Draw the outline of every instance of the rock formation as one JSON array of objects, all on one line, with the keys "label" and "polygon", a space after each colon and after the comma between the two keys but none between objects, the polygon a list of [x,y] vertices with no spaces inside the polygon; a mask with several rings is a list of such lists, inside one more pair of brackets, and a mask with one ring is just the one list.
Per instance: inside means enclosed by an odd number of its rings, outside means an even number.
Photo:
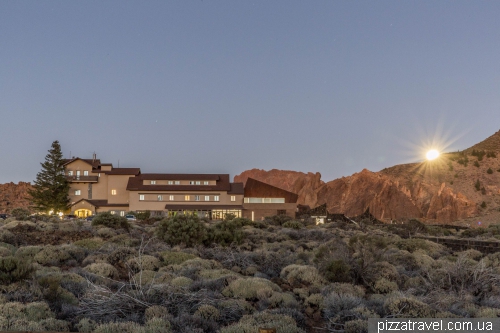
[{"label": "rock formation", "polygon": [[20,182],[17,184],[11,182],[4,184],[0,184],[0,213],[10,213],[11,210],[15,208],[29,208],[30,204],[29,200],[27,198],[28,194],[28,190],[32,188],[31,184],[28,182]]}]

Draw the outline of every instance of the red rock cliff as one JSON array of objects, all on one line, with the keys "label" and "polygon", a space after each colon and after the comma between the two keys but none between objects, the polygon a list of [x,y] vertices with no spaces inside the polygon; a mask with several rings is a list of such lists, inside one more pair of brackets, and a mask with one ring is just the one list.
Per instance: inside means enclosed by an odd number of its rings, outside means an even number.
[{"label": "red rock cliff", "polygon": [[11,210],[18,207],[23,208],[27,208],[31,205],[28,199],[28,190],[32,188],[31,184],[28,182],[20,182],[17,184],[11,182],[4,184],[0,184],[0,212],[5,213],[10,213]]}]

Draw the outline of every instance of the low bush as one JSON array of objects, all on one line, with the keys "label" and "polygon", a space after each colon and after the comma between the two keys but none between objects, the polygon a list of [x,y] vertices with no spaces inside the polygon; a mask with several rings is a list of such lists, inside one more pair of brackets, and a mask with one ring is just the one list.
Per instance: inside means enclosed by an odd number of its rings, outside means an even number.
[{"label": "low bush", "polygon": [[304,284],[307,285],[320,285],[325,282],[315,267],[306,265],[299,265],[293,264],[283,268],[281,272],[280,276],[286,281],[293,287],[297,287]]},{"label": "low bush", "polygon": [[114,279],[118,278],[118,272],[115,267],[109,264],[105,263],[94,263],[84,267],[84,270],[102,277],[112,278]]},{"label": "low bush", "polygon": [[208,229],[207,237],[204,243],[208,245],[214,243],[223,246],[228,246],[232,244],[241,244],[245,238],[245,234],[242,230],[246,219],[235,219],[231,220],[224,220],[213,225]]},{"label": "low bush", "polygon": [[122,228],[129,232],[130,228],[130,225],[128,221],[125,217],[111,214],[110,212],[101,212],[96,215],[92,220],[92,226],[102,225],[109,228],[116,229],[120,229]]},{"label": "low bush", "polygon": [[384,305],[387,315],[397,318],[431,318],[434,316],[435,312],[430,306],[416,299],[408,297],[391,297],[386,301]]},{"label": "low bush", "polygon": [[304,224],[299,221],[295,220],[291,220],[286,222],[281,225],[285,228],[298,229],[302,229],[304,226]]},{"label": "low bush", "polygon": [[238,279],[230,283],[227,288],[224,289],[223,294],[228,297],[232,297],[241,298],[247,300],[258,299],[262,298],[266,295],[269,296],[273,294],[273,292],[281,292],[281,288],[277,285],[269,280],[261,278],[253,277]]},{"label": "low bush", "polygon": [[34,261],[42,265],[55,266],[59,266],[67,260],[72,259],[71,254],[59,247],[50,245],[42,247],[44,248],[34,256]]},{"label": "low bush", "polygon": [[225,327],[221,328],[219,332],[222,333],[255,333],[257,328],[262,327],[271,327],[276,328],[276,333],[305,333],[305,331],[297,326],[296,321],[291,317],[280,314],[274,314],[267,312],[261,312],[251,315],[246,315],[241,318],[238,323]]},{"label": "low bush", "polygon": [[183,244],[189,247],[197,244],[201,244],[207,238],[207,229],[197,216],[193,215],[177,215],[171,218],[163,219],[157,227],[157,236],[169,244],[174,245]]},{"label": "low bush", "polygon": [[197,257],[196,256],[192,254],[187,253],[178,251],[165,251],[161,253],[161,258],[162,258],[165,265],[178,264],[180,264],[187,260],[193,259]]},{"label": "low bush", "polygon": [[25,259],[12,256],[5,257],[0,257],[0,284],[8,284],[25,279],[30,277],[34,271],[34,269],[32,265],[29,261]]},{"label": "low bush", "polygon": [[29,218],[30,214],[29,210],[22,208],[16,208],[11,211],[11,214],[16,220],[21,221],[27,220]]}]

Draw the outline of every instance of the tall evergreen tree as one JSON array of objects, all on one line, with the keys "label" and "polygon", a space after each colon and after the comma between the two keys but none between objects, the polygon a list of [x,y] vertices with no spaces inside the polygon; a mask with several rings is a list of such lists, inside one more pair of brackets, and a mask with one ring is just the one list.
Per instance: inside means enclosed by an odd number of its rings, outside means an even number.
[{"label": "tall evergreen tree", "polygon": [[68,195],[70,186],[65,176],[61,148],[59,143],[56,139],[52,144],[51,148],[45,158],[45,162],[41,163],[42,169],[37,175],[34,183],[33,190],[30,190],[29,193],[36,209],[42,212],[65,212],[69,207],[69,197]]}]

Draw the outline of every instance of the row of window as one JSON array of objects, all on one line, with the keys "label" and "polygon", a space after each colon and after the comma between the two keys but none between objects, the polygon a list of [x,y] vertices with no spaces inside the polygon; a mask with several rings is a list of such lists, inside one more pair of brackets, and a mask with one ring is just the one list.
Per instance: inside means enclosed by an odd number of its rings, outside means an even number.
[{"label": "row of window", "polygon": [[[168,181],[168,185],[180,185],[180,181]],[[201,181],[190,181],[189,184],[192,185],[201,185]],[[150,181],[151,185],[156,185],[156,180],[152,180]],[[203,181],[203,185],[209,185],[209,181]]]},{"label": "row of window", "polygon": [[[192,201],[201,201],[202,196],[198,195],[185,195],[184,197],[184,201],[191,201],[191,198],[195,199]],[[213,200],[210,200],[211,196],[206,195],[208,196],[204,196],[204,201],[220,201],[220,197],[219,195],[215,195],[213,196]],[[164,197],[166,199],[167,196],[161,195],[157,195],[157,201],[164,201]],[[139,198],[140,202],[145,200],[145,195],[140,193]],[[173,195],[169,195],[168,198],[169,201],[173,201],[175,200],[175,196]],[[236,201],[236,196],[231,196],[230,199],[232,202]]]},{"label": "row of window", "polygon": [[[74,195],[77,196],[81,195],[81,190],[75,190]],[[117,193],[116,189],[112,189],[114,190],[111,190],[111,195],[116,195]]]},{"label": "row of window", "polygon": [[[89,171],[83,171],[83,176],[87,176],[89,175]],[[76,176],[80,176],[81,174],[80,170],[77,170],[76,172]],[[68,171],[68,176],[73,176],[73,171]]]}]

